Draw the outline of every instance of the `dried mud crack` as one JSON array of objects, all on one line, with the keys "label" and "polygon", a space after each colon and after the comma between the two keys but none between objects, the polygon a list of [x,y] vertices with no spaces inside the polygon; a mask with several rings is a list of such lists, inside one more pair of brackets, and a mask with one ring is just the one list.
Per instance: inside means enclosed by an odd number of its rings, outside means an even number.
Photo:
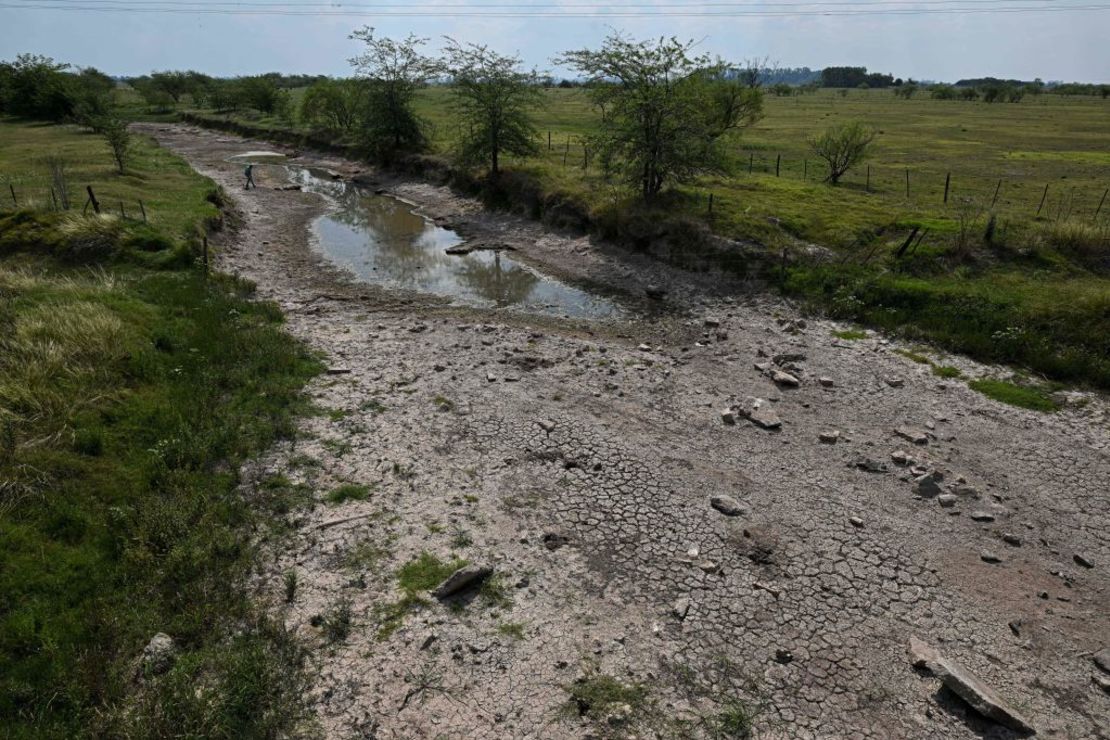
[{"label": "dried mud crack", "polygon": [[[836,339],[832,322],[804,320],[791,308],[712,277],[683,274],[505,215],[428,184],[379,178],[434,218],[465,219],[471,236],[512,244],[519,258],[575,283],[635,296],[652,283],[668,284],[676,310],[661,315],[590,323],[463,308],[424,296],[394,294],[358,282],[323,261],[309,243],[307,224],[327,207],[316,195],[289,190],[267,169],[255,191],[240,190],[240,167],[225,160],[259,143],[183,126],[147,125],[142,129],[228,189],[244,223],[219,254],[220,268],[249,278],[287,311],[289,330],[323,353],[333,370],[309,388],[321,412],[304,420],[300,436],[248,470],[252,486],[281,486],[311,494],[312,503],[289,514],[290,531],[259,570],[259,589],[275,612],[312,647],[316,669],[312,701],[328,737],[429,738],[739,737],[750,726],[755,737],[1014,737],[910,664],[910,636],[929,642],[991,687],[1045,737],[1110,737],[1110,700],[1093,657],[1110,644],[1110,440],[1106,402],[1096,396],[1051,415],[1002,406],[899,355],[894,341]],[[440,601],[428,592],[463,561],[494,569],[480,588]],[[301,156],[347,177],[360,168],[339,159]],[[957,356],[944,360],[974,374],[992,371]],[[759,425],[752,409],[773,413],[780,425]]]}]

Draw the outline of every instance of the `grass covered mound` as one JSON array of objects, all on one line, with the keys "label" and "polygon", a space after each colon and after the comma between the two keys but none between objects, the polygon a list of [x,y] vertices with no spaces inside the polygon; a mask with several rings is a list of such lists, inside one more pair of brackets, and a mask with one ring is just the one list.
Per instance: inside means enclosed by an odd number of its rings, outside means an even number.
[{"label": "grass covered mound", "polygon": [[[279,735],[301,721],[303,688],[297,644],[253,608],[243,583],[252,559],[251,535],[287,506],[281,495],[245,501],[239,490],[238,463],[293,433],[301,386],[319,368],[314,358],[283,332],[277,307],[251,300],[251,286],[226,278],[206,278],[190,259],[183,228],[175,233],[98,217],[0,213],[0,547],[0,723],[7,737],[138,736],[258,737]],[[145,672],[137,657],[158,631],[173,637],[177,658],[161,676]],[[210,216],[206,181],[195,175],[180,192],[198,220]],[[35,136],[48,143],[50,128],[40,127]]]}]

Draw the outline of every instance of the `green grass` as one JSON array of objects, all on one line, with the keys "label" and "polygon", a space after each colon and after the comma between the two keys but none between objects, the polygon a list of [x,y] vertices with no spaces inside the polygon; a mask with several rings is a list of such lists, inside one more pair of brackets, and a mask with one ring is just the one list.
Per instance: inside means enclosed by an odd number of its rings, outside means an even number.
[{"label": "green grass", "polygon": [[977,379],[969,382],[969,387],[996,401],[1023,408],[1045,412],[1052,412],[1058,410],[1060,406],[1045,389],[998,380],[988,379]]},{"label": "green grass", "polygon": [[905,349],[896,349],[895,352],[918,364],[930,364],[930,361],[928,357],[916,351]]},{"label": "green grass", "polygon": [[604,720],[609,712],[622,705],[627,705],[633,708],[632,717],[637,718],[648,700],[648,692],[646,687],[640,684],[626,684],[611,676],[597,673],[592,673],[564,687],[569,695],[568,708],[572,713],[597,721]]},{"label": "green grass", "polygon": [[402,597],[394,602],[379,604],[376,609],[379,625],[377,636],[379,640],[385,640],[402,625],[406,616],[427,606],[429,602],[425,595],[458,569],[466,565],[467,561],[460,559],[446,561],[424,551],[420,556],[404,564],[396,573],[398,585],[402,592]]},{"label": "green grass", "polygon": [[372,487],[360,484],[347,483],[340,485],[328,492],[326,496],[327,502],[333,505],[338,505],[348,501],[362,501],[368,499],[372,490]]},{"label": "green grass", "polygon": [[498,633],[517,641],[525,639],[525,631],[526,625],[522,622],[504,622],[499,624],[497,629]]},{"label": "green grass", "polygon": [[867,338],[869,335],[866,331],[856,330],[839,330],[832,332],[832,336],[844,340],[851,341],[863,339]]},{"label": "green grass", "polygon": [[[186,261],[151,262],[126,242],[141,228],[129,223],[108,229],[107,254],[86,254],[77,267],[50,250],[73,243],[72,228],[54,216],[23,214],[0,225],[0,421],[0,723],[9,737],[82,736],[273,736],[289,732],[304,719],[302,655],[296,641],[256,610],[244,587],[254,553],[251,536],[305,500],[304,491],[283,479],[267,479],[249,499],[241,495],[238,464],[295,433],[294,416],[306,406],[299,389],[320,367],[305,349],[283,333],[278,307],[251,300],[251,285],[219,276],[206,279]],[[113,175],[106,146],[68,127],[0,123],[0,173],[15,180],[18,192],[32,193],[43,155],[59,151],[74,162],[72,184],[92,184],[100,196],[143,193],[164,252],[183,254],[199,223],[217,213],[206,197],[215,187],[167,153],[142,142],[131,175]],[[169,673],[136,684],[129,667],[151,636],[160,630],[174,637],[180,656]]]},{"label": "green grass", "polygon": [[952,379],[961,377],[962,373],[958,368],[951,366],[932,365],[932,372],[935,376],[943,378]]}]

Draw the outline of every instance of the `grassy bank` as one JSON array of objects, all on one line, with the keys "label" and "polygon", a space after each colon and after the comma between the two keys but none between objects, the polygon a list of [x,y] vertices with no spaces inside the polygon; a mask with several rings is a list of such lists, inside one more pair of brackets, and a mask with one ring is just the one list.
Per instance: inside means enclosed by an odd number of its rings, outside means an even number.
[{"label": "grassy bank", "polygon": [[[1110,389],[1110,206],[1094,214],[1110,180],[1110,101],[1047,95],[1010,104],[896,98],[888,91],[824,91],[811,95],[766,98],[766,116],[734,144],[735,175],[709,178],[673,191],[660,205],[649,210],[607,181],[594,165],[586,167],[582,139],[596,128],[597,118],[582,90],[552,89],[536,117],[542,145],[539,157],[514,160],[502,183],[502,201],[555,224],[587,228],[687,267],[714,265],[746,273],[753,269],[752,251],[707,238],[709,234],[763,245],[765,276],[818,309],[993,362],[1009,363],[1056,380]],[[822,170],[806,149],[806,136],[833,123],[860,119],[880,131],[870,165],[853,170],[839,188],[821,184]],[[446,88],[433,88],[421,92],[418,110],[429,122],[434,151],[449,156],[454,129]],[[223,115],[203,111],[202,116],[288,139],[310,133],[290,123],[245,112]],[[312,139],[342,147],[351,139],[316,131]],[[898,252],[915,227],[919,239],[901,256]],[[789,255],[785,277],[777,270],[782,249]],[[950,176],[950,194],[944,203],[945,180]],[[991,214],[995,225],[986,239]]]},{"label": "grassy bank", "polygon": [[[9,737],[142,736],[271,737],[301,721],[299,657],[295,642],[253,609],[243,584],[252,558],[251,537],[290,504],[278,498],[246,502],[239,491],[238,463],[292,432],[300,387],[316,369],[316,362],[281,330],[278,308],[250,300],[250,286],[222,278],[207,279],[195,265],[189,243],[199,224],[216,216],[212,184],[151,143],[141,141],[129,175],[112,175],[110,155],[99,138],[66,128],[4,123],[0,123],[0,174],[26,186],[43,176],[40,157],[63,150],[70,164],[74,190],[91,183],[98,193],[145,195],[154,227],[122,219],[24,211],[0,213],[0,582],[0,721]],[[158,631],[172,636],[178,652],[171,668],[160,674],[137,658]]]}]

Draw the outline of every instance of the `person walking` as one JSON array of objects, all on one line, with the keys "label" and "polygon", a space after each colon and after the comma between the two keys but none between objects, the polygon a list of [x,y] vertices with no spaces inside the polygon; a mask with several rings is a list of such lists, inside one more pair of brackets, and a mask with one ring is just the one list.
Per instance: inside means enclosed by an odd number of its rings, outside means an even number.
[{"label": "person walking", "polygon": [[249,189],[252,187],[258,188],[253,179],[253,164],[248,164],[245,169],[244,172],[246,178],[246,182],[245,189]]}]

